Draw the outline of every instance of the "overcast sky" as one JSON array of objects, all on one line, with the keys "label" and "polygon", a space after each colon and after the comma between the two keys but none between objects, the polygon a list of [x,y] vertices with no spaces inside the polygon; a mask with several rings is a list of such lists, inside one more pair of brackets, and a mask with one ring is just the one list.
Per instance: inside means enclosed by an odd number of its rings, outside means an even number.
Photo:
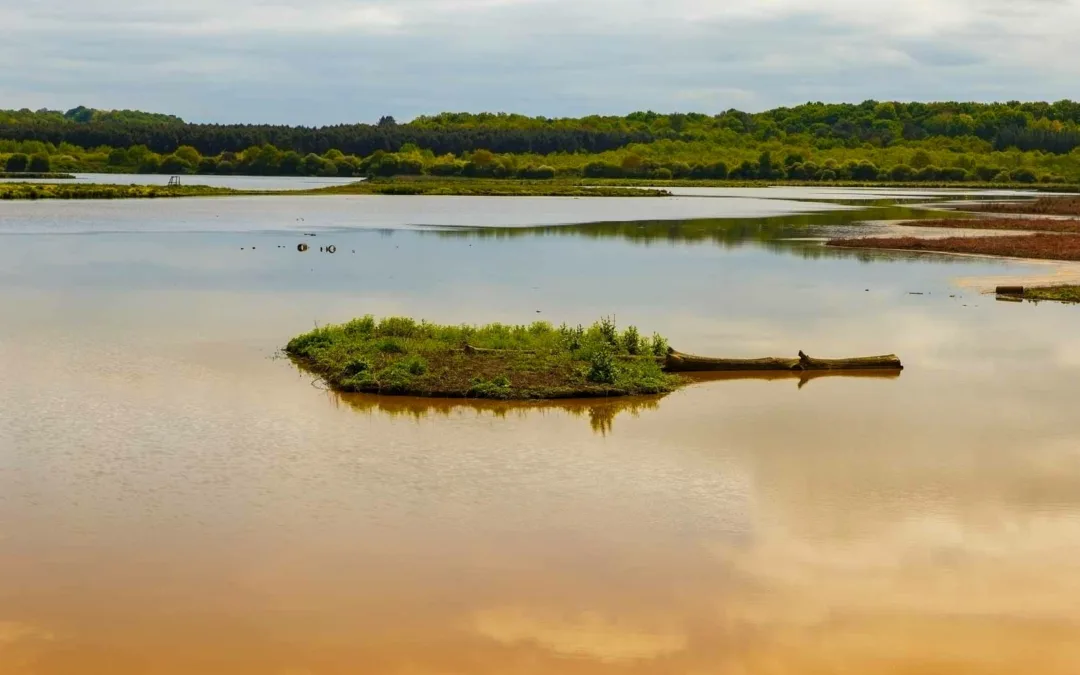
[{"label": "overcast sky", "polygon": [[0,108],[130,108],[177,114],[190,121],[319,124],[376,120],[386,113],[403,120],[440,111],[510,111],[536,115],[624,114],[636,110],[717,112],[734,107],[751,111],[808,101],[915,100],[1054,100],[1080,97],[1080,0],[303,0],[0,0]]}]

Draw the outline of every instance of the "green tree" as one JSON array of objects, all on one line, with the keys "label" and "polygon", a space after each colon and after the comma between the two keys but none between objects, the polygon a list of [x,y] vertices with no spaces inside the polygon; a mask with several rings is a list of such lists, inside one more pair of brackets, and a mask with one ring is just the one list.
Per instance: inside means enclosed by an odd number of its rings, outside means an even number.
[{"label": "green tree", "polygon": [[915,172],[912,167],[905,164],[900,164],[892,167],[889,172],[889,178],[894,181],[901,182],[908,182],[913,180]]},{"label": "green tree", "polygon": [[915,169],[922,169],[932,165],[932,157],[924,150],[921,149],[915,152],[911,160],[910,165]]},{"label": "green tree", "polygon": [[23,153],[15,153],[8,158],[6,164],[6,170],[10,172],[22,172],[26,171],[30,161],[29,156]]},{"label": "green tree", "polygon": [[44,153],[35,153],[30,158],[28,167],[29,171],[37,173],[46,173],[50,171],[51,167],[51,162],[49,156]]},{"label": "green tree", "polygon": [[155,153],[150,153],[143,155],[138,166],[138,173],[158,173],[161,167],[162,161],[160,156]]},{"label": "green tree", "polygon": [[112,167],[120,167],[128,165],[130,162],[128,151],[122,148],[114,148],[109,152],[107,164]]},{"label": "green tree", "polygon": [[179,146],[173,155],[192,166],[197,166],[202,158],[200,153],[193,147],[189,145]]},{"label": "green tree", "polygon": [[194,167],[189,163],[175,154],[172,154],[162,158],[158,171],[162,173],[173,174],[188,174],[193,173]]},{"label": "green tree", "polygon": [[299,153],[290,150],[282,155],[279,164],[279,170],[282,175],[296,175],[301,173],[303,158]]}]

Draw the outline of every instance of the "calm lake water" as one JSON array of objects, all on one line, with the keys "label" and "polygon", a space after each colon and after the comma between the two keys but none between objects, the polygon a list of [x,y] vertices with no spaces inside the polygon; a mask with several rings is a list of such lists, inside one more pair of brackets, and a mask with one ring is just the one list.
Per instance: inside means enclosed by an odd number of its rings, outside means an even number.
[{"label": "calm lake water", "polygon": [[[1001,303],[979,292],[994,278],[1076,274],[1073,267],[941,256],[885,255],[822,248],[818,238],[919,211],[799,202],[797,192],[776,200],[748,194],[725,199],[484,199],[416,197],[292,198],[0,204],[0,671],[4,675],[260,675],[628,673],[1074,675],[1080,664],[1080,419],[1075,413],[1080,367],[1080,310],[1070,305]],[[401,313],[445,322],[589,322],[604,314],[664,334],[682,351],[725,356],[900,354],[907,368],[900,378],[740,379],[706,382],[661,399],[523,406],[334,396],[275,354],[299,331],[365,314]]]}]

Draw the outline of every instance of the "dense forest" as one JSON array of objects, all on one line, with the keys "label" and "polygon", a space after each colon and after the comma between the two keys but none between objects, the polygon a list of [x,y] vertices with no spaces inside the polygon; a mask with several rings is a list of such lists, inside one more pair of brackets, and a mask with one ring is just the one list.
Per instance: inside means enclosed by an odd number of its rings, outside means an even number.
[{"label": "dense forest", "polygon": [[867,101],[860,104],[812,103],[753,114],[732,110],[717,114],[636,112],[629,115],[550,119],[510,114],[446,113],[399,123],[387,116],[375,124],[352,124],[316,128],[260,125],[189,124],[174,116],[131,111],[104,111],[80,107],[67,111],[0,110],[0,169],[11,171],[135,171],[157,173],[220,173],[357,176],[415,174],[548,178],[561,175],[600,178],[706,179],[1080,182],[1080,103],[904,103]]}]

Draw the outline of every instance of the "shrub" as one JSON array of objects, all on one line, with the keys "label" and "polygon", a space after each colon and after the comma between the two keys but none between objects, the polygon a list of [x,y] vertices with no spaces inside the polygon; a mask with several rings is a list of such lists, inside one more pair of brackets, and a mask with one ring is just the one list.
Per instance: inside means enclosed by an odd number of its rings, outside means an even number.
[{"label": "shrub", "polygon": [[933,181],[938,179],[940,170],[934,166],[926,166],[919,169],[918,170],[915,175],[915,180],[925,182]]},{"label": "shrub", "polygon": [[619,178],[625,175],[621,166],[609,162],[597,161],[586,164],[583,170],[583,176],[591,178]]},{"label": "shrub", "polygon": [[30,159],[28,155],[21,153],[15,153],[8,158],[6,164],[6,170],[10,172],[21,172],[26,171],[30,161]]},{"label": "shrub", "polygon": [[610,317],[604,317],[594,325],[607,345],[614,346],[618,344],[618,334],[614,318]]},{"label": "shrub", "polygon": [[633,326],[629,326],[622,336],[622,345],[629,355],[638,355],[641,350],[641,337],[637,328]]},{"label": "shrub", "polygon": [[49,156],[44,153],[36,153],[30,157],[28,168],[32,172],[44,173],[50,171],[51,165]]},{"label": "shrub", "polygon": [[405,347],[400,342],[400,341],[391,337],[387,337],[376,342],[376,349],[380,352],[386,354],[401,354],[406,352]]},{"label": "shrub", "polygon": [[671,180],[673,176],[671,170],[665,167],[657,168],[653,173],[653,178],[660,180]]},{"label": "shrub", "polygon": [[654,333],[651,342],[651,350],[653,355],[657,357],[662,357],[666,356],[669,350],[669,345],[666,339],[657,333]]},{"label": "shrub", "polygon": [[467,395],[483,398],[505,399],[510,395],[511,382],[508,377],[501,375],[489,381],[482,378],[474,378]]},{"label": "shrub", "polygon": [[1013,181],[1025,183],[1033,183],[1037,181],[1037,176],[1032,170],[1025,168],[1019,168],[1010,172],[1010,177]]},{"label": "shrub", "polygon": [[416,336],[418,325],[413,319],[405,317],[390,317],[382,320],[378,325],[377,332],[380,336],[399,337],[407,338]]},{"label": "shrub", "polygon": [[348,362],[342,370],[342,375],[346,377],[354,377],[363,373],[369,372],[371,368],[371,364],[362,359],[355,359]]},{"label": "shrub", "polygon": [[590,359],[589,371],[587,377],[590,382],[601,384],[614,384],[616,380],[616,374],[614,358],[610,349],[605,345],[595,350]]}]

